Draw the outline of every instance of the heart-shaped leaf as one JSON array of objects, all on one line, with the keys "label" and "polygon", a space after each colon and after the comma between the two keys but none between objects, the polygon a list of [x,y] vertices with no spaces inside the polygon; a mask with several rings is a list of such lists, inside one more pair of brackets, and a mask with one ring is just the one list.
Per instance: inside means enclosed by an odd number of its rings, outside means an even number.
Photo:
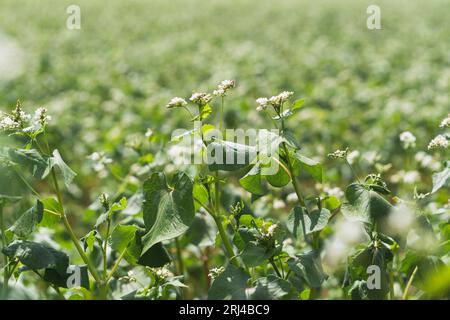
[{"label": "heart-shaped leaf", "polygon": [[195,213],[192,194],[193,190],[193,183],[189,177],[183,172],[179,172],[173,178],[171,186],[167,184],[166,176],[162,173],[154,173],[144,184],[144,199],[143,211],[144,221],[147,232],[142,239],[144,253],[154,245],[159,242],[177,237],[187,231],[194,218]]}]

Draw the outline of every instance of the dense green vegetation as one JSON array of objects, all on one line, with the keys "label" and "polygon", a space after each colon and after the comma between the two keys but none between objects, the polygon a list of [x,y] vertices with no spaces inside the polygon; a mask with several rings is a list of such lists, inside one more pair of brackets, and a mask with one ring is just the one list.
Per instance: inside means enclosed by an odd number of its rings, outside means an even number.
[{"label": "dense green vegetation", "polygon": [[[40,1],[2,0],[0,14],[0,129],[1,297],[27,299],[207,299],[425,299],[450,297],[449,239],[449,196],[450,28],[446,13],[450,8],[448,1],[379,1],[383,30],[368,30],[366,9],[372,1],[179,1],[76,1],[81,9],[81,30],[66,29],[68,1]],[[177,129],[193,129],[192,117],[201,122],[201,131],[191,134],[204,150],[214,145],[228,154],[248,154],[254,147],[207,137],[208,133],[230,129],[280,129],[267,140],[277,151],[270,155],[259,150],[242,165],[186,165],[180,161],[183,149],[171,135]],[[381,289],[368,289],[371,265],[379,267]],[[274,162],[281,164],[275,175],[264,175],[261,169]],[[224,79],[234,79],[213,95]],[[275,96],[268,103],[258,98]],[[194,92],[207,92],[190,99]]]}]

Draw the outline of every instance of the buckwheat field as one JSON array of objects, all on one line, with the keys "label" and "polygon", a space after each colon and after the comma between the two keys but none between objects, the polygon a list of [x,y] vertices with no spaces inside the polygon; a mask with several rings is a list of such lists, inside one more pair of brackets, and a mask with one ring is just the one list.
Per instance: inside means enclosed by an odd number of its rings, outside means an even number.
[{"label": "buckwheat field", "polygon": [[0,299],[64,299],[68,300],[125,299],[279,299],[283,300],[348,299],[450,299],[450,35],[450,1],[353,1],[241,0],[215,1],[151,0],[109,1],[1,0],[0,9]]}]

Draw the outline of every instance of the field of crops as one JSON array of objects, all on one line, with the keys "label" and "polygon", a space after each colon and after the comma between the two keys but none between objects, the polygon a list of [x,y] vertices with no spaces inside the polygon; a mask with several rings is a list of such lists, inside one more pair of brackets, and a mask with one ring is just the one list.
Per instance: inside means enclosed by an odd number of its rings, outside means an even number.
[{"label": "field of crops", "polygon": [[[1,0],[0,7],[0,299],[278,299],[289,300],[330,299],[450,299],[450,35],[449,0],[379,1],[382,29],[367,28],[368,8],[374,1],[240,0],[150,0],[109,1]],[[81,30],[67,28],[68,6],[75,4],[80,8]],[[230,131],[258,132],[256,139],[234,140]]]}]

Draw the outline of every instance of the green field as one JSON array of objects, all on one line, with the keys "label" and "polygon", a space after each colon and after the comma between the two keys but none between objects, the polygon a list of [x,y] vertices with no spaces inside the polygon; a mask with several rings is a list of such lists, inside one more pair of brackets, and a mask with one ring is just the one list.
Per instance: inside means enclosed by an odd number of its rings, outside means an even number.
[{"label": "green field", "polygon": [[[81,30],[68,30],[66,9],[73,1],[2,0],[0,4],[0,110],[6,114],[15,108],[18,99],[31,115],[38,107],[45,107],[52,119],[35,140],[27,133],[0,131],[0,211],[4,221],[1,231],[3,254],[0,257],[2,298],[32,299],[101,299],[139,298],[147,299],[259,298],[259,299],[433,299],[450,297],[450,156],[448,123],[444,124],[450,112],[450,1],[380,1],[382,30],[368,30],[366,9],[373,1],[223,0],[75,1],[81,9]],[[272,97],[283,91],[295,92],[282,108],[302,97],[305,103],[289,118],[284,116],[274,122],[289,128],[289,138],[282,133],[281,162],[287,172],[263,182],[263,192],[242,183],[252,165],[233,171],[180,164],[177,146],[170,138],[176,128],[189,128],[192,124],[185,111],[165,108],[172,97],[182,97],[188,102],[193,92],[212,92],[223,79],[235,79],[235,88],[227,92],[221,117],[221,98],[209,104],[213,110],[203,121],[218,127],[223,116],[223,128],[271,128],[273,122],[256,110],[258,97]],[[68,254],[71,265],[89,265],[90,284],[66,289],[56,265],[29,266],[10,245],[25,242],[44,244]],[[163,172],[169,177],[185,171],[195,196],[204,200],[196,201],[182,193],[173,211],[161,199],[178,188],[157,189],[155,172]],[[314,220],[316,214],[327,221],[307,234],[292,230],[292,219],[305,207],[305,217]],[[27,233],[10,227],[40,199],[45,204],[39,218],[27,216]],[[367,259],[381,268],[382,289],[367,290]],[[169,236],[155,235],[157,221],[170,220],[166,223],[176,229]],[[56,149],[76,175],[72,182],[70,171],[57,162],[52,149]],[[309,166],[294,156],[299,153],[320,164],[321,178],[316,177],[319,165]],[[328,154],[349,148],[349,155],[333,160]],[[441,148],[429,148],[430,141],[440,134],[443,140]],[[280,234],[267,236],[270,225],[277,225]],[[408,146],[401,133],[411,132],[414,138]],[[103,192],[110,195],[103,208],[98,199]],[[104,210],[111,215],[93,228]],[[298,203],[297,184],[307,203]],[[74,245],[81,240],[85,246],[80,253]],[[226,286],[225,275],[233,280],[232,288]],[[143,250],[133,242],[148,241]],[[7,196],[21,196],[19,201],[12,203]],[[75,240],[63,220],[72,226]],[[35,150],[38,155],[17,150]],[[244,202],[242,210],[235,205]]]}]

